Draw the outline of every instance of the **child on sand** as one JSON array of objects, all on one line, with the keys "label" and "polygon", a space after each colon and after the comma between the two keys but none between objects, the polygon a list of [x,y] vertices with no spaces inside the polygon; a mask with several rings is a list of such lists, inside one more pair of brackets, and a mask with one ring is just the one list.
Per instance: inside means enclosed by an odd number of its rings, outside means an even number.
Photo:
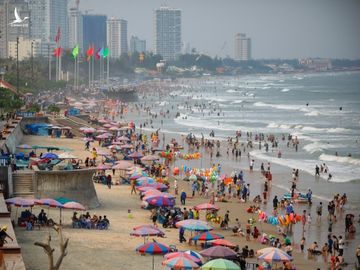
[{"label": "child on sand", "polygon": [[302,237],[301,242],[300,240],[300,244],[301,252],[304,252],[304,248],[305,242],[306,242],[305,237]]}]

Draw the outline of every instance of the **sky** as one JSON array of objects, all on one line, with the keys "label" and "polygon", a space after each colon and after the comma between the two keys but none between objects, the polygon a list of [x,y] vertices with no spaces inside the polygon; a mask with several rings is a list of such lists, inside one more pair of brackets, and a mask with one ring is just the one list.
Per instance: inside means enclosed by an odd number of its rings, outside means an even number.
[{"label": "sky", "polygon": [[239,33],[244,33],[252,39],[252,58],[257,59],[282,59],[312,57],[322,57],[360,59],[360,0],[100,0],[80,0],[80,10],[89,10],[89,14],[101,14],[126,19],[128,23],[128,37],[135,35],[147,41],[147,50],[153,50],[153,10],[163,5],[182,9],[182,40],[185,45],[189,43],[191,48],[195,48],[199,52],[213,56],[234,56],[234,34]]}]

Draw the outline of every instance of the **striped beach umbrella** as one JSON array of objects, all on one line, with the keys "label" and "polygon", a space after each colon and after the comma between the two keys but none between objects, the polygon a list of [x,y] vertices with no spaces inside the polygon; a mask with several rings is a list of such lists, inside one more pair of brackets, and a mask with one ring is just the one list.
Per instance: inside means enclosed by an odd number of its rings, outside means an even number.
[{"label": "striped beach umbrella", "polygon": [[237,246],[233,243],[227,240],[223,239],[217,239],[210,242],[213,246],[224,246],[232,248]]},{"label": "striped beach umbrella", "polygon": [[128,157],[135,159],[139,159],[144,156],[140,153],[138,152],[134,152],[128,155]]},{"label": "striped beach umbrella", "polygon": [[227,247],[219,246],[215,246],[206,249],[202,251],[200,251],[200,254],[205,257],[214,258],[227,258],[229,259],[236,258],[237,254],[236,252],[231,249]]},{"label": "striped beach umbrella", "polygon": [[156,228],[153,228],[144,226],[134,230],[130,234],[131,236],[140,237],[144,237],[144,245],[145,243],[145,238],[149,236],[163,236],[166,234],[160,230]]},{"label": "striped beach umbrella", "polygon": [[63,207],[64,209],[68,209],[77,210],[84,211],[86,210],[84,206],[81,204],[77,202],[71,201],[73,202],[68,202],[64,204],[63,203]]},{"label": "striped beach umbrella", "polygon": [[225,237],[224,236],[207,231],[208,232],[205,232],[198,234],[191,238],[191,240],[196,241],[208,241],[217,239],[221,239]]},{"label": "striped beach umbrella", "polygon": [[5,200],[6,204],[13,205],[17,207],[33,207],[35,205],[35,201],[33,199],[29,199],[18,197],[14,197]]},{"label": "striped beach umbrella", "polygon": [[171,269],[177,270],[194,269],[198,269],[200,266],[192,260],[183,255],[179,255],[181,256],[174,257],[170,259],[168,259],[162,262],[162,264],[167,266]]},{"label": "striped beach umbrella", "polygon": [[281,250],[277,249],[274,249],[264,253],[258,257],[258,259],[263,260],[267,262],[284,262],[291,261],[292,259],[292,257],[290,256],[285,252]]},{"label": "striped beach umbrella", "polygon": [[151,205],[154,206],[174,206],[175,204],[175,198],[162,193],[160,194],[156,194],[143,199],[143,200],[147,202]]},{"label": "striped beach umbrella", "polygon": [[203,258],[198,252],[191,250],[187,250],[183,252],[197,258],[202,261],[203,259]]},{"label": "striped beach umbrella", "polygon": [[61,203],[54,199],[50,198],[41,198],[43,199],[39,199],[37,202],[38,205],[42,205],[54,208],[63,208],[63,205]]},{"label": "striped beach umbrella", "polygon": [[170,252],[170,247],[167,246],[154,241],[155,242],[149,242],[142,245],[137,248],[136,249],[137,252],[141,253],[145,254],[144,253],[153,255],[152,264],[152,269],[154,270],[154,255],[162,255]]},{"label": "striped beach umbrella", "polygon": [[165,254],[164,257],[167,260],[177,257],[182,256],[195,262],[196,264],[201,265],[202,265],[202,262],[200,258],[196,257],[184,252],[179,251],[177,252],[173,252]]}]

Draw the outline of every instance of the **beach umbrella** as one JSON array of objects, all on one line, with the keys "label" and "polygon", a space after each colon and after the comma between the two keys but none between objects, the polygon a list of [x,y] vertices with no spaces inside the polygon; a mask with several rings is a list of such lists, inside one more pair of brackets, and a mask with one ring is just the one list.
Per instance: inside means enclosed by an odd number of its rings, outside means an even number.
[{"label": "beach umbrella", "polygon": [[182,227],[185,229],[192,231],[208,231],[213,229],[209,224],[203,221],[199,220],[191,219],[186,219],[188,220],[183,220],[176,223],[176,226],[177,228]]},{"label": "beach umbrella", "polygon": [[130,154],[127,156],[135,159],[138,159],[144,156],[140,153],[138,152],[134,152]]},{"label": "beach umbrella", "polygon": [[132,236],[140,237],[144,237],[144,244],[145,242],[145,238],[149,236],[161,236],[161,237],[165,235],[165,233],[156,228],[153,228],[144,226],[134,230],[129,234]]},{"label": "beach umbrella", "polygon": [[268,252],[275,250],[278,250],[280,252],[286,252],[278,248],[272,247],[265,247],[267,248],[263,248],[256,251],[257,256],[258,255],[261,255]]},{"label": "beach umbrella", "polygon": [[202,203],[204,204],[200,204],[194,207],[197,210],[219,210],[219,207],[218,207],[213,204],[207,203]]},{"label": "beach umbrella", "polygon": [[58,157],[59,156],[53,153],[47,152],[49,153],[44,153],[41,157],[41,159],[46,159],[44,158],[51,159],[57,159]]},{"label": "beach umbrella", "polygon": [[121,148],[124,149],[130,149],[134,148],[134,146],[130,144],[124,144],[126,145],[122,145]]},{"label": "beach umbrella", "polygon": [[67,202],[71,202],[75,201],[64,197],[59,197],[54,199],[62,204],[69,203]]},{"label": "beach umbrella", "polygon": [[96,133],[107,133],[108,131],[104,129],[98,129],[97,128]]},{"label": "beach umbrella", "polygon": [[71,201],[73,202],[68,202],[64,204],[63,203],[63,208],[66,209],[76,210],[85,211],[86,209],[83,205],[77,202]]},{"label": "beach umbrella", "polygon": [[151,178],[147,178],[141,177],[137,179],[136,180],[136,186],[142,186],[146,184],[154,184],[155,182],[155,180]]},{"label": "beach umbrella", "polygon": [[108,129],[111,131],[117,131],[118,129],[118,127],[114,126],[113,126]]},{"label": "beach umbrella", "polygon": [[159,159],[160,158],[154,155],[147,155],[141,158],[142,161],[154,161]]},{"label": "beach umbrella", "polygon": [[240,267],[232,261],[224,259],[216,259],[208,262],[201,267],[202,270],[240,270]]},{"label": "beach umbrella", "polygon": [[83,140],[84,141],[89,142],[93,142],[94,141],[93,138],[88,137],[84,137]]},{"label": "beach umbrella", "polygon": [[109,121],[110,120],[103,119],[99,119],[98,122],[101,123],[108,123]]},{"label": "beach umbrella", "polygon": [[228,258],[226,259],[236,258],[237,254],[236,252],[231,249],[227,247],[221,246],[214,246],[201,251],[200,250],[200,254],[205,257],[216,258]]},{"label": "beach umbrella", "polygon": [[145,201],[149,203],[150,205],[155,206],[173,206],[175,205],[175,201],[174,197],[170,197],[162,194],[158,194],[158,195],[149,196],[149,197],[142,199]]},{"label": "beach umbrella", "polygon": [[191,240],[196,241],[208,241],[217,239],[221,239],[225,237],[224,236],[207,231],[199,234],[198,234],[191,238]]},{"label": "beach umbrella", "polygon": [[89,134],[96,132],[96,129],[92,128],[86,128],[82,130],[84,132],[82,133]]},{"label": "beach umbrella", "polygon": [[48,198],[41,198],[43,199],[39,199],[36,204],[41,205],[42,205],[55,208],[61,208],[64,206],[61,203],[54,199]]},{"label": "beach umbrella", "polygon": [[65,152],[58,155],[59,160],[60,159],[77,159],[77,157],[67,152]]},{"label": "beach umbrella", "polygon": [[225,246],[231,248],[233,248],[237,246],[233,243],[227,240],[223,239],[217,239],[209,242],[214,246]]},{"label": "beach umbrella", "polygon": [[129,141],[131,140],[127,137],[125,136],[121,136],[116,139],[118,141]]},{"label": "beach umbrella", "polygon": [[158,195],[161,194],[161,191],[155,189],[151,189],[143,192],[140,192],[145,196],[143,197],[149,196],[149,197],[154,195]]},{"label": "beach umbrella", "polygon": [[164,257],[166,260],[181,256],[186,257],[186,258],[191,260],[195,262],[196,264],[200,265],[202,264],[202,257],[200,256],[201,258],[197,257],[185,252],[177,251],[179,252],[173,252],[165,254]]},{"label": "beach umbrella", "polygon": [[96,169],[99,170],[107,170],[111,169],[111,166],[105,164],[101,164],[97,166]]},{"label": "beach umbrella", "polygon": [[123,160],[115,162],[117,164],[112,167],[112,168],[118,170],[126,170],[130,168],[134,167],[134,164],[130,162]]},{"label": "beach umbrella", "polygon": [[6,204],[13,205],[17,207],[32,207],[36,204],[35,203],[34,199],[30,199],[18,197],[14,197],[5,200]]},{"label": "beach umbrella", "polygon": [[203,258],[198,252],[191,250],[187,250],[183,252],[186,254],[188,254],[199,259],[201,262],[203,259]]},{"label": "beach umbrella", "polygon": [[125,143],[117,141],[113,141],[112,144],[115,145],[122,145]]},{"label": "beach umbrella", "polygon": [[154,241],[155,242],[150,242],[142,245],[137,248],[136,249],[137,252],[142,253],[151,254],[153,255],[152,264],[152,269],[154,270],[154,255],[157,254],[165,254],[170,252],[170,248],[168,246],[158,243]]},{"label": "beach umbrella", "polygon": [[290,256],[285,252],[281,250],[277,249],[274,249],[264,253],[258,257],[258,259],[263,260],[267,262],[282,262],[291,261],[292,259],[292,257]]},{"label": "beach umbrella", "polygon": [[106,134],[108,133],[104,133],[95,137],[98,139],[107,139],[111,137],[111,135]]},{"label": "beach umbrella", "polygon": [[135,180],[142,177],[141,173],[137,172],[134,172],[134,173],[130,175],[130,179],[133,180]]},{"label": "beach umbrella", "polygon": [[194,174],[192,174],[189,178],[190,181],[196,181],[197,180],[197,176]]},{"label": "beach umbrella", "polygon": [[155,190],[160,192],[161,193],[160,191],[155,188],[151,186],[140,186],[142,187],[137,187],[137,189],[141,192],[143,192],[151,190]]},{"label": "beach umbrella", "polygon": [[195,269],[198,269],[200,266],[192,260],[188,258],[183,254],[166,260],[162,262],[162,264],[167,266],[171,269],[176,270]]},{"label": "beach umbrella", "polygon": [[107,147],[109,148],[107,149],[114,150],[121,150],[121,147],[117,145],[111,145]]},{"label": "beach umbrella", "polygon": [[31,149],[33,148],[29,145],[25,144],[21,144],[21,145],[16,146],[16,148],[21,149]]},{"label": "beach umbrella", "polygon": [[107,123],[103,125],[103,127],[108,128],[112,127],[112,125],[108,123]]},{"label": "beach umbrella", "polygon": [[136,188],[141,191],[141,189],[139,188],[144,187],[148,187],[156,189],[162,191],[168,190],[169,187],[164,184],[159,183],[156,183],[152,184],[144,184],[143,186],[139,187]]},{"label": "beach umbrella", "polygon": [[80,127],[79,130],[82,131],[88,128],[89,127]]}]

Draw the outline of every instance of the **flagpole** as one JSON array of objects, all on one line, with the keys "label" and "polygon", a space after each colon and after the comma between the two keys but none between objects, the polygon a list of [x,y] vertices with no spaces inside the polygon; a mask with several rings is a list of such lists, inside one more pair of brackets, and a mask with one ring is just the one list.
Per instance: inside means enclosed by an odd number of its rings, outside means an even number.
[{"label": "flagpole", "polygon": [[109,85],[109,54],[107,57],[107,85]]},{"label": "flagpole", "polygon": [[94,80],[94,72],[95,58],[94,60],[95,56],[95,52],[94,50],[94,54],[91,60],[92,61],[92,65],[91,80],[92,84]]},{"label": "flagpole", "polygon": [[91,59],[89,59],[88,64],[89,71],[88,69],[89,72],[88,77],[89,88],[90,90],[91,80]]},{"label": "flagpole", "polygon": [[61,50],[60,48],[59,61],[59,80],[62,80],[61,76],[62,66],[62,59]]}]

